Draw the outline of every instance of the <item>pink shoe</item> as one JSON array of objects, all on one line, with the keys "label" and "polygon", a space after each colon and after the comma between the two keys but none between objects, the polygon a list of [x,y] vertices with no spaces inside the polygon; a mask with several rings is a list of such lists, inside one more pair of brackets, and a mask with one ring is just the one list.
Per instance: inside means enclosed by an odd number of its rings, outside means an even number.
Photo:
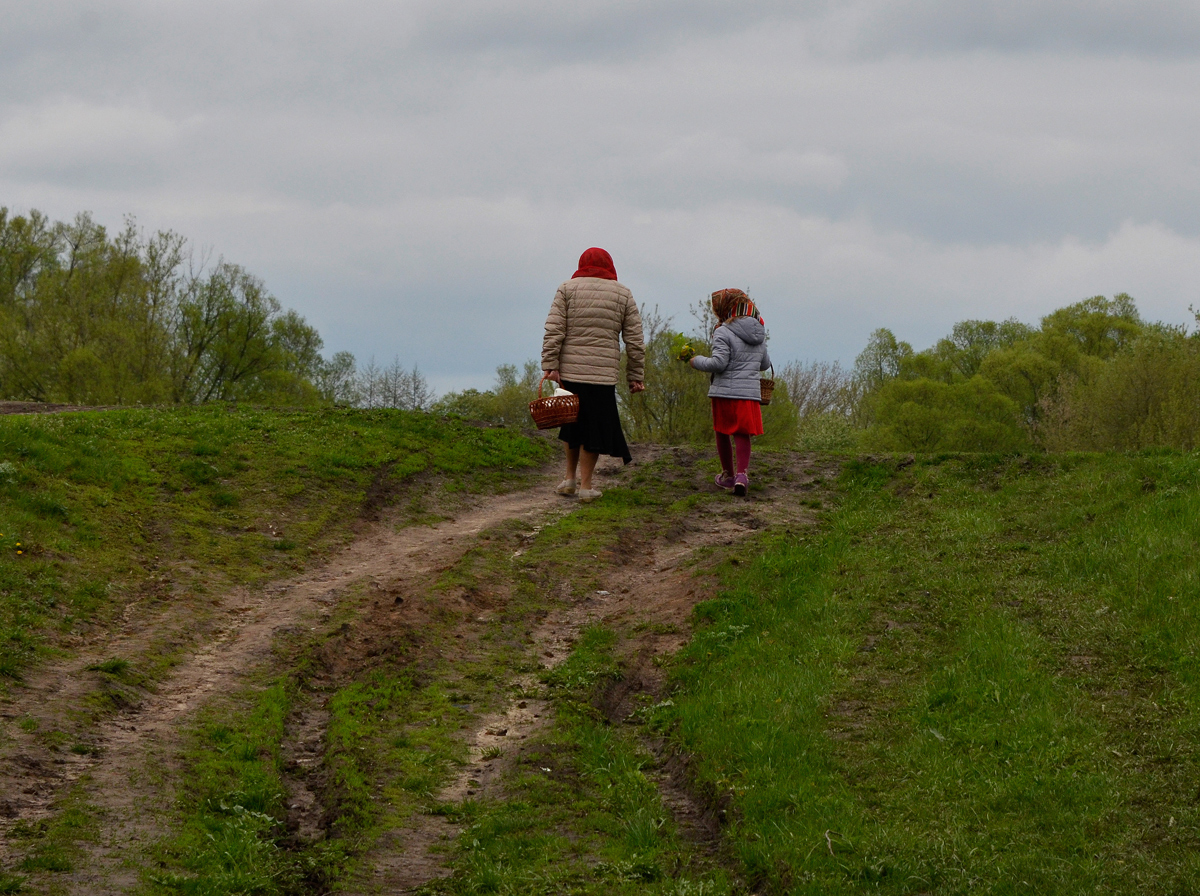
[{"label": "pink shoe", "polygon": [[749,484],[747,473],[738,473],[734,480],[733,491],[735,496],[743,497],[747,495]]},{"label": "pink shoe", "polygon": [[715,477],[715,482],[716,486],[728,492],[733,490],[735,483],[735,478],[731,473],[722,472]]}]

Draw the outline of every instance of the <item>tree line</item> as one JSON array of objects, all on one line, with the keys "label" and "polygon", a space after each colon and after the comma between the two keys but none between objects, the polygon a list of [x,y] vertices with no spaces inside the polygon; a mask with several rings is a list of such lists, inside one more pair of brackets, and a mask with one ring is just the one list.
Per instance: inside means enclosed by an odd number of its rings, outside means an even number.
[{"label": "tree line", "polygon": [[314,398],[312,375],[320,361],[321,337],[296,312],[284,311],[260,280],[241,267],[220,259],[212,268],[193,267],[182,236],[166,231],[145,238],[131,220],[115,235],[83,213],[68,223],[54,223],[38,212],[14,216],[0,208],[0,392],[5,398],[90,404],[155,404],[247,399],[300,403]]},{"label": "tree line", "polygon": [[[322,337],[300,314],[282,307],[257,276],[226,260],[196,264],[183,237],[168,231],[145,236],[131,219],[114,234],[83,213],[70,222],[53,222],[37,211],[16,216],[0,207],[0,399],[103,405],[199,403],[218,400],[290,405],[322,404],[435,411],[517,427],[532,427],[527,410],[542,374],[536,361],[498,367],[495,386],[436,396],[419,370],[399,363],[360,365],[349,351],[324,358]],[[775,398],[764,410],[765,444],[812,449],[915,451],[1120,450],[1161,446],[1194,449],[1200,442],[1200,326],[1195,329],[1144,321],[1130,295],[1091,297],[1048,313],[1036,326],[1014,320],[963,320],[932,346],[919,352],[885,328],[874,331],[851,369],[825,362],[790,362],[775,373]],[[705,442],[711,437],[707,380],[676,360],[685,340],[706,353],[714,324],[707,302],[699,302],[686,333],[656,309],[644,309],[647,391],[634,395],[618,389],[621,412],[631,439],[667,443]]]},{"label": "tree line", "polygon": [[1043,317],[1037,327],[1011,319],[1002,322],[970,320],[956,324],[949,335],[920,353],[885,329],[876,330],[855,365],[844,410],[861,434],[859,444],[868,449],[925,451],[1100,450],[1136,450],[1158,447],[1193,449],[1200,443],[1200,327],[1189,334],[1185,327],[1144,321],[1130,295],[1096,296],[1062,307]]},{"label": "tree line", "polygon": [[115,234],[82,213],[70,222],[53,222],[37,211],[14,216],[0,207],[0,399],[95,405],[182,404],[236,400],[285,405],[335,403],[368,407],[428,408],[435,397],[419,370],[370,363],[360,368],[351,352],[339,352],[326,361],[320,334],[295,311],[284,309],[260,279],[239,265],[218,258],[215,264],[196,264],[183,237],[168,230],[145,236],[131,219]]}]

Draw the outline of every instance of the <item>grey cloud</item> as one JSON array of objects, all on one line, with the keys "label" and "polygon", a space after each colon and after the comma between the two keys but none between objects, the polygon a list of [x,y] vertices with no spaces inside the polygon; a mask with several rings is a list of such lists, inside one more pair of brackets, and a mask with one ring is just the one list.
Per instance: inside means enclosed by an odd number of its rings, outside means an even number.
[{"label": "grey cloud", "polygon": [[[435,4],[427,8],[413,48],[427,45],[439,51],[452,53],[477,52],[499,54],[504,60],[519,54],[524,62],[570,63],[621,60],[663,50],[697,35],[729,35],[772,21],[818,18],[835,6],[832,0],[754,0],[748,3],[725,0],[619,0],[603,3],[561,3],[554,0],[485,0],[471,3]],[[714,55],[713,66],[737,65],[736,58]]]},{"label": "grey cloud", "polygon": [[[70,0],[7,2],[0,40],[0,80],[27,97],[66,91],[102,99],[127,90],[183,101],[236,102],[259,107],[289,100],[332,107],[391,107],[408,113],[441,109],[450,89],[489,67],[552,68],[585,64],[604,65],[657,56],[705,40],[704,61],[713,69],[728,70],[756,63],[734,42],[747,32],[777,31],[788,36],[793,54],[815,53],[831,58],[979,51],[1069,50],[1084,53],[1195,57],[1200,47],[1200,7],[1181,0],[1146,0],[1138,3],[1094,2],[883,0],[730,3],[725,0],[632,0],[565,4],[548,0],[477,0],[455,3],[416,0],[403,4],[364,1],[351,6],[273,1],[241,3],[167,4],[121,0],[83,4]],[[591,98],[580,98],[576,113],[585,115]]]},{"label": "grey cloud", "polygon": [[[1191,0],[982,0],[966,3],[955,0],[867,0],[791,2],[781,0],[735,3],[724,0],[621,0],[617,2],[561,4],[550,0],[482,0],[478,2],[424,5],[416,15],[412,50],[432,49],[443,54],[487,53],[500,60],[520,59],[523,64],[555,64],[624,59],[657,52],[699,35],[731,36],[764,25],[803,26],[796,38],[796,48],[830,55],[929,54],[980,51],[1070,51],[1083,53],[1195,57],[1200,50],[1200,9]],[[736,54],[712,56],[714,66],[739,64]]]},{"label": "grey cloud", "polygon": [[1177,56],[1195,58],[1200,51],[1200,7],[1190,0],[989,0],[956,3],[952,0],[891,0],[866,4],[859,35],[860,47],[867,52],[937,53],[987,50],[1004,52],[1023,51],[1066,51],[1101,54],[1128,54],[1155,57]]},{"label": "grey cloud", "polygon": [[[729,37],[760,26],[801,26],[795,38],[795,48],[830,56],[873,57],[883,54],[937,54],[981,51],[1012,52],[1070,51],[1087,54],[1195,57],[1200,51],[1200,9],[1191,0],[982,0],[966,3],[955,0],[866,0],[790,2],[781,0],[735,3],[724,0],[674,0],[563,4],[548,0],[484,0],[480,2],[426,5],[416,16],[412,50],[428,47],[438,52],[488,54],[499,60],[520,59],[522,64],[556,64],[631,58],[656,52],[698,36]],[[738,65],[736,54],[714,54],[713,65]]]},{"label": "grey cloud", "polygon": [[169,106],[251,108],[267,112],[292,104],[329,110],[364,109],[382,105],[408,112],[439,108],[436,78],[424,77],[408,57],[412,25],[403,7],[383,3],[361,4],[352,13],[334,4],[265,2],[254,3],[166,4],[115,0],[82,9],[72,2],[17,3],[0,34],[0,84],[24,97],[69,94],[103,101],[131,94]]}]

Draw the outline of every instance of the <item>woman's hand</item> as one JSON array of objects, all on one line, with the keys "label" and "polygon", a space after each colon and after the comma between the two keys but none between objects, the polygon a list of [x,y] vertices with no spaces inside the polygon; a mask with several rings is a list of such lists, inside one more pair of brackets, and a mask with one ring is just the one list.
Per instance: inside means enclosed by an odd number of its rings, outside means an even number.
[{"label": "woman's hand", "polygon": [[551,370],[545,372],[545,377],[552,381],[561,385],[561,379],[560,374],[558,370]]},{"label": "woman's hand", "polygon": [[645,391],[645,384],[641,381],[634,381],[630,380],[628,384],[631,393],[637,393]]}]

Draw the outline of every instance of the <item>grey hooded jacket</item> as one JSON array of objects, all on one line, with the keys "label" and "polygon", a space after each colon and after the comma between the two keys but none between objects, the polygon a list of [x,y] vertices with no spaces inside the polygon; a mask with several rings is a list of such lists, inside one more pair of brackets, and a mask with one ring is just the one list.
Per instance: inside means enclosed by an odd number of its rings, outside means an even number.
[{"label": "grey hooded jacket", "polygon": [[691,363],[694,368],[714,374],[708,395],[713,397],[760,400],[761,390],[758,382],[760,372],[772,366],[765,344],[765,328],[756,317],[739,317],[715,329],[711,357],[696,356]]}]

